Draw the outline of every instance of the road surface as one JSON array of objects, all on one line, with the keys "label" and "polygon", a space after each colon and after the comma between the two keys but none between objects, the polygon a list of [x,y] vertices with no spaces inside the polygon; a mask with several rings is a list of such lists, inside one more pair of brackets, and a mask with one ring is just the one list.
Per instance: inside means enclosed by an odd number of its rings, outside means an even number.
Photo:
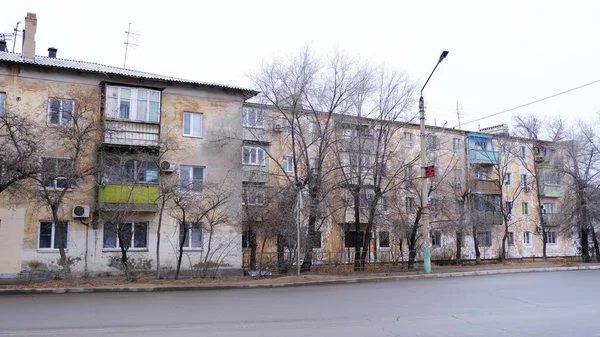
[{"label": "road surface", "polygon": [[265,336],[345,336],[579,336],[600,336],[600,297],[597,293],[600,282],[600,271],[580,271],[572,272],[534,273],[339,285],[265,289],[148,293],[78,294],[0,296],[0,336],[128,336]]}]

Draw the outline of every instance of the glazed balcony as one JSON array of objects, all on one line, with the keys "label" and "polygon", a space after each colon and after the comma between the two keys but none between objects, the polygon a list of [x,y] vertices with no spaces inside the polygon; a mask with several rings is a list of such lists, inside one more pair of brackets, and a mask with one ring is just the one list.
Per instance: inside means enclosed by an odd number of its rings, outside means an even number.
[{"label": "glazed balcony", "polygon": [[105,184],[107,185],[100,186],[98,192],[98,202],[100,206],[100,209],[107,211],[123,211],[156,212],[158,209],[159,190],[157,185],[127,185]]}]

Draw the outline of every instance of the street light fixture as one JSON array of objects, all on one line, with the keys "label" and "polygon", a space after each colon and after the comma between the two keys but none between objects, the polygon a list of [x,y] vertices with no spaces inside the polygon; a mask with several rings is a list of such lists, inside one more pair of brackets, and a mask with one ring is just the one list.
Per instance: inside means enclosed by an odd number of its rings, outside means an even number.
[{"label": "street light fixture", "polygon": [[421,160],[421,175],[422,179],[421,202],[422,214],[421,212],[423,248],[423,257],[424,273],[431,273],[431,257],[428,226],[429,228],[428,205],[428,181],[426,177],[427,158],[426,154],[427,144],[427,137],[425,131],[425,108],[423,96],[423,91],[437,68],[444,58],[446,58],[449,52],[444,50],[441,54],[437,63],[427,80],[421,89],[421,92],[419,102],[420,124],[421,148],[420,154]]}]

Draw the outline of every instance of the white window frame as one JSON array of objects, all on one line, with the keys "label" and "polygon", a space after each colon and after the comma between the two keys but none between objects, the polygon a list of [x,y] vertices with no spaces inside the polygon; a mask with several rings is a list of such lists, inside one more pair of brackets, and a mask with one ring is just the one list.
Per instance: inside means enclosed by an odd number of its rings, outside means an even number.
[{"label": "white window frame", "polygon": [[[199,194],[203,193],[205,178],[206,172],[206,168],[202,166],[180,165],[179,168],[179,189],[195,193],[199,193]],[[195,187],[194,182],[199,179],[194,179],[194,170],[201,169],[202,171],[202,177],[200,186],[199,190],[193,188]],[[189,174],[188,179],[189,183],[187,188],[182,185],[182,168],[189,168]],[[192,188],[190,188],[190,184],[191,186]]]},{"label": "white window frame", "polygon": [[462,139],[460,138],[453,138],[453,152],[455,153],[459,153],[461,152],[462,144]]},{"label": "white window frame", "polygon": [[[182,132],[183,132],[183,136],[187,137],[202,138],[203,134],[203,113],[195,112],[184,112]],[[197,123],[199,119],[200,129],[200,133],[198,134],[194,134],[194,129],[193,127],[195,123],[196,120]],[[186,134],[186,127],[185,123],[186,119],[186,116],[189,116],[191,126],[190,124],[189,128],[190,132]]]},{"label": "white window frame", "polygon": [[510,186],[512,181],[512,174],[510,173],[505,173],[504,178],[504,185],[506,186]]},{"label": "white window frame", "polygon": [[264,129],[264,111],[258,108],[248,107],[243,107],[242,116],[243,127]]},{"label": "white window frame", "polygon": [[[558,243],[557,236],[557,232],[553,230],[550,230],[546,232],[545,240],[547,245],[555,245]],[[552,238],[552,240],[549,239]],[[551,241],[553,242],[550,242]]]},{"label": "white window frame", "polygon": [[[202,223],[200,223],[196,225],[200,228],[194,229],[193,225],[188,231],[187,229],[186,241],[187,241],[182,248],[183,248],[184,251],[203,250],[203,242],[204,238],[203,233]],[[192,241],[193,243],[192,237],[193,233],[199,231],[200,233],[200,246],[192,246]],[[183,224],[182,222],[179,222],[179,233],[181,239],[181,231]],[[181,242],[179,242],[179,247],[181,247]],[[188,223],[186,224],[190,224],[192,223]]]},{"label": "white window frame", "polygon": [[505,208],[507,209],[507,213],[508,215],[512,215],[513,214],[514,202],[512,201],[505,201]]},{"label": "white window frame", "polygon": [[521,146],[520,149],[520,156],[522,159],[526,159],[526,148],[525,146]]},{"label": "white window frame", "polygon": [[405,209],[407,213],[414,213],[415,211],[415,199],[412,197],[406,197],[405,202]]},{"label": "white window frame", "polygon": [[[123,225],[127,225],[132,226],[132,233],[130,245],[127,251],[147,251],[149,242],[149,222],[145,221],[141,221],[137,222],[126,222],[117,224],[116,234],[115,247],[104,247],[104,237],[106,229],[106,222],[103,226],[102,251],[120,251],[120,244],[118,232],[119,230],[119,226]],[[146,240],[145,247],[134,247],[135,239],[135,224],[144,224],[146,228]]]},{"label": "white window frame", "polygon": [[431,230],[430,233],[431,246],[434,247],[438,247],[438,248],[442,246],[442,236],[440,231],[438,230]]},{"label": "white window frame", "polygon": [[[261,146],[244,145],[242,151],[242,165],[261,166],[266,166],[266,152]],[[255,156],[256,160],[252,162],[252,152],[255,151]],[[245,157],[245,152],[248,151],[248,159],[246,162]],[[262,160],[259,159],[260,155],[261,152],[262,154]]]},{"label": "white window frame", "polygon": [[[56,242],[55,243],[56,231],[56,226],[54,222],[53,221],[40,220],[38,223],[37,251],[50,251],[54,252],[59,251],[59,248],[53,248]],[[51,232],[51,239],[50,248],[42,248],[40,247],[40,243],[41,227],[42,223],[51,223],[52,227]],[[69,222],[65,220],[65,236],[66,234],[65,241],[65,250],[69,249],[68,248],[68,237]]]},{"label": "white window frame", "polygon": [[522,202],[522,215],[527,216],[530,214],[529,207],[529,206],[528,202]]},{"label": "white window frame", "polygon": [[283,156],[282,161],[282,165],[285,172],[292,173],[294,172],[294,161],[292,156]]},{"label": "white window frame", "polygon": [[[389,250],[391,247],[391,235],[390,231],[386,231],[378,231],[377,238],[377,242],[378,248],[380,248],[384,250]],[[382,233],[387,233],[388,238],[387,236],[388,245],[386,246],[381,246],[381,237]]]},{"label": "white window frame", "polygon": [[292,128],[290,120],[286,117],[283,117],[283,116],[279,118],[281,125],[281,132],[285,135],[290,135],[292,132]]},{"label": "white window frame", "polygon": [[531,246],[532,242],[532,232],[526,231],[524,232],[523,233],[523,245],[527,246]]},{"label": "white window frame", "polygon": [[404,143],[405,147],[409,148],[413,147],[413,134],[410,132],[404,132]]},{"label": "white window frame", "polygon": [[6,92],[0,92],[0,118],[1,118],[5,115],[6,111]]},{"label": "white window frame", "polygon": [[521,179],[520,184],[522,188],[526,188],[528,186],[527,183],[527,174],[521,174],[520,177]]},{"label": "white window frame", "polygon": [[[73,118],[76,107],[75,106],[75,100],[71,99],[49,98],[47,104],[47,124],[50,126],[73,126]],[[59,120],[58,123],[51,123],[51,100],[59,101],[59,107],[58,116]],[[63,107],[65,102],[71,102],[71,111],[65,111]],[[63,121],[63,113],[68,113],[69,117],[68,121]]]},{"label": "white window frame", "polygon": [[[543,203],[543,213],[546,214],[552,214],[556,212],[556,204],[551,202],[545,202],[547,203]],[[547,211],[550,209],[551,209],[551,211]]]},{"label": "white window frame", "polygon": [[[162,93],[161,91],[143,87],[137,87],[121,86],[107,85],[105,89],[106,91],[105,107],[106,115],[105,113],[107,119],[116,120],[120,120],[135,121],[149,123],[160,123],[161,115],[161,107]],[[120,118],[120,107],[122,96],[122,90],[124,89],[130,90],[130,95],[129,100],[130,106],[128,118]],[[138,119],[137,114],[138,98],[139,90],[147,90],[146,106],[145,119]],[[157,121],[150,121],[150,107],[151,103],[156,103],[158,107]],[[109,99],[116,99],[116,117],[114,114],[109,108]],[[113,88],[117,90],[116,96],[109,97],[109,93]],[[153,94],[158,96],[158,100],[151,99]]]}]

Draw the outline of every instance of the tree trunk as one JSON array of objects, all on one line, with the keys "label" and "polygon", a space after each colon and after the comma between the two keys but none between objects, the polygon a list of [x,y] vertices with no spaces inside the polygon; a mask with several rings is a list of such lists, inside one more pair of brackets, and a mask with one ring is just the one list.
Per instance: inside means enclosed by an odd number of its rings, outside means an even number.
[{"label": "tree trunk", "polygon": [[411,234],[407,241],[409,250],[408,267],[408,269],[413,269],[416,261],[416,250],[417,240],[418,224],[414,222]]},{"label": "tree trunk", "polygon": [[481,262],[481,254],[479,249],[477,233],[477,229],[476,226],[473,226],[473,233],[474,247],[476,258],[476,263],[478,266]]},{"label": "tree trunk", "polygon": [[177,263],[177,267],[175,276],[175,280],[179,280],[178,279],[180,272],[181,265],[183,254],[183,247],[186,240],[188,231],[189,231],[188,227],[184,221],[183,223],[183,228],[184,230],[182,238],[180,239],[179,246],[179,251]]},{"label": "tree trunk", "polygon": [[166,199],[163,197],[161,201],[161,207],[159,213],[159,215],[157,227],[157,233],[156,254],[156,279],[160,279],[161,275],[160,274],[160,254],[161,238],[162,218],[166,202]]},{"label": "tree trunk", "polygon": [[456,253],[455,264],[457,265],[461,265],[462,263],[462,243],[463,237],[462,239],[463,233],[461,232],[457,232],[456,239]]},{"label": "tree trunk", "polygon": [[285,259],[285,252],[284,248],[283,243],[284,240],[283,235],[279,234],[277,236],[277,259],[278,273],[281,275],[287,274],[289,271],[289,265]]},{"label": "tree trunk", "polygon": [[65,277],[70,277],[71,273],[70,268],[66,254],[65,249],[65,239],[64,235],[65,231],[65,227],[63,223],[59,220],[58,213],[58,206],[52,206],[51,208],[52,216],[55,228],[55,231],[57,236],[59,253],[60,257],[59,264],[63,269]]},{"label": "tree trunk", "polygon": [[542,231],[543,235],[542,239],[543,243],[543,259],[546,260],[547,258],[547,233],[546,229],[544,225],[542,225]]},{"label": "tree trunk", "polygon": [[591,260],[589,252],[589,246],[588,229],[584,227],[582,227],[580,232],[581,234],[581,241],[580,239],[581,246],[581,250],[582,258],[583,262],[587,263],[591,262]]},{"label": "tree trunk", "polygon": [[256,261],[257,249],[257,241],[256,234],[252,228],[252,227],[249,223],[248,236],[249,244],[250,248],[249,267],[250,270],[256,270],[256,265],[257,259]]},{"label": "tree trunk", "polygon": [[[361,270],[361,249],[365,244],[360,240],[360,198],[359,196],[360,190],[356,190],[353,195],[354,203],[354,223],[355,227],[354,240],[355,245],[354,258],[354,271],[357,272]],[[363,237],[363,238],[364,241],[367,238]]]},{"label": "tree trunk", "polygon": [[590,227],[592,239],[594,247],[594,251],[596,256],[596,261],[599,262],[600,262],[600,250],[599,243],[597,239],[595,230],[593,226]]}]

